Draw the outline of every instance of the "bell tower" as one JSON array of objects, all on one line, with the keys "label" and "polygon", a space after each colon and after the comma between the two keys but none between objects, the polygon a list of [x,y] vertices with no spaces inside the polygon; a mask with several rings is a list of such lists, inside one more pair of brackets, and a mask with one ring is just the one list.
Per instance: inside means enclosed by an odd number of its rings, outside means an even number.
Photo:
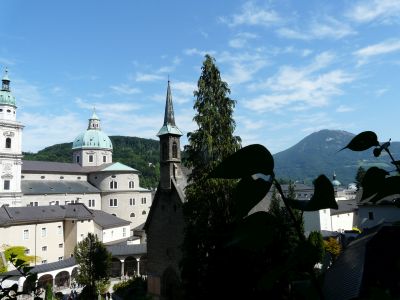
[{"label": "bell tower", "polygon": [[178,128],[175,123],[170,83],[169,79],[168,81],[165,110],[164,121],[163,125],[157,135],[160,140],[160,187],[163,189],[171,189],[171,180],[179,176],[181,171],[180,166],[181,161],[180,142],[180,137],[182,136],[182,132]]},{"label": "bell tower", "polygon": [[21,176],[22,154],[22,131],[23,127],[20,123],[16,121],[16,101],[10,90],[10,81],[7,69],[2,79],[2,84],[0,92],[0,177],[0,206],[4,205],[13,206],[21,206],[21,200],[22,196],[21,189]]}]

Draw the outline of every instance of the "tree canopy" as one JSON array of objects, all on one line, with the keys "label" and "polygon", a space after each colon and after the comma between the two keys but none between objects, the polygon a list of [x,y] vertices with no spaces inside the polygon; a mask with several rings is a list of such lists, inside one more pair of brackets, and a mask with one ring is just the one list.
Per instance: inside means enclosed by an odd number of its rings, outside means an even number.
[{"label": "tree canopy", "polygon": [[79,267],[78,271],[77,282],[86,286],[86,291],[90,296],[94,296],[96,293],[97,282],[102,283],[108,280],[109,278],[111,263],[111,255],[96,235],[89,233],[87,237],[77,244],[74,250],[74,256]]},{"label": "tree canopy", "polygon": [[194,93],[195,99],[194,108],[197,112],[193,120],[198,124],[198,129],[187,134],[189,143],[185,148],[186,156],[184,162],[192,171],[185,191],[187,202],[184,207],[184,217],[186,222],[185,235],[183,247],[182,276],[186,297],[192,299],[208,299],[212,298],[211,294],[221,288],[221,278],[235,268],[231,263],[230,256],[224,253],[227,233],[232,230],[232,223],[235,217],[234,209],[231,199],[235,184],[229,180],[215,179],[210,180],[206,177],[217,164],[240,148],[240,138],[233,135],[235,128],[235,122],[232,115],[235,103],[229,96],[230,91],[227,83],[222,80],[214,58],[206,54],[202,68],[202,72],[198,81],[197,89]]}]

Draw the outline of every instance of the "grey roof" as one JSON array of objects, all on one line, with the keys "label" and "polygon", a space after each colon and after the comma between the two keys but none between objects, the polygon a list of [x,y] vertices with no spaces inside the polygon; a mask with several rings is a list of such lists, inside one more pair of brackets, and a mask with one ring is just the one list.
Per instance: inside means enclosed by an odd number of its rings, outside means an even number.
[{"label": "grey roof", "polygon": [[62,194],[66,193],[71,194],[96,193],[100,193],[100,190],[95,187],[86,181],[79,181],[57,180],[22,180],[21,185],[22,192],[26,195],[47,194]]},{"label": "grey roof", "polygon": [[[63,260],[50,263],[42,264],[36,266],[29,272],[39,274],[61,269],[71,267],[77,265],[76,261],[74,257],[73,257],[68,258]],[[22,276],[18,270],[13,270],[8,272],[2,273],[0,275],[1,277],[6,276]]]},{"label": "grey roof", "polygon": [[35,222],[39,223],[59,221],[66,219],[71,219],[84,220],[93,219],[93,216],[89,209],[82,203],[65,205],[38,206],[16,207],[10,207],[4,206],[0,207],[0,226],[9,226],[19,224],[23,224]]},{"label": "grey roof", "polygon": [[[294,190],[297,191],[303,191],[307,190],[313,191],[315,187],[307,185],[300,183],[294,183]],[[282,184],[281,186],[283,191],[288,191],[289,187],[289,184]]]},{"label": "grey roof", "polygon": [[120,243],[111,245],[106,245],[107,250],[111,252],[113,256],[124,255],[122,256],[131,255],[142,255],[147,254],[147,244],[134,244],[128,245],[126,241]]},{"label": "grey roof", "polygon": [[104,229],[122,226],[130,225],[131,221],[124,220],[113,215],[100,210],[90,210],[93,214],[94,220],[95,223],[99,225]]},{"label": "grey roof", "polygon": [[376,233],[374,233],[355,240],[349,244],[343,253],[338,258],[330,269],[326,272],[325,276],[323,289],[326,300],[347,299],[358,298],[361,290],[362,281],[364,269],[365,254],[366,250],[366,245]]},{"label": "grey roof", "polygon": [[331,209],[331,215],[336,215],[340,214],[353,212],[358,209],[357,203],[355,199],[350,199],[352,200],[342,200],[336,201],[338,205],[338,209],[337,210],[333,209]]},{"label": "grey roof", "polygon": [[37,161],[23,160],[22,169],[22,173],[31,173],[35,172],[42,173],[63,173],[82,174],[86,173],[80,165],[76,163],[65,163],[57,162],[41,161]]}]

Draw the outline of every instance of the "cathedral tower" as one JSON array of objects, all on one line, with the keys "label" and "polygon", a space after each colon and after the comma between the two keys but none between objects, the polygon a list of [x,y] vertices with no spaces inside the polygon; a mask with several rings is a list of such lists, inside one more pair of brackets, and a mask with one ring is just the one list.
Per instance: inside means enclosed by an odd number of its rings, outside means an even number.
[{"label": "cathedral tower", "polygon": [[180,137],[182,136],[182,132],[178,128],[175,123],[170,82],[168,81],[166,101],[165,110],[164,123],[157,135],[160,140],[160,187],[163,189],[171,189],[171,179],[175,178],[180,175],[181,170],[180,167],[181,160],[180,145]]},{"label": "cathedral tower", "polygon": [[2,79],[2,84],[0,92],[0,162],[1,173],[0,194],[0,205],[19,206],[21,205],[21,176],[22,154],[22,149],[21,142],[23,125],[16,121],[16,101],[10,90],[10,81],[7,70],[6,68],[4,77]]}]

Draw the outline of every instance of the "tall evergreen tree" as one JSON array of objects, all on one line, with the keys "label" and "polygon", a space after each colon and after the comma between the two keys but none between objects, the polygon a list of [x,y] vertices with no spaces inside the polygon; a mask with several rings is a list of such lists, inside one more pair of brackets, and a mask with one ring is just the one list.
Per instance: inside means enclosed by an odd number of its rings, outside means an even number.
[{"label": "tall evergreen tree", "polygon": [[221,80],[220,72],[215,64],[215,59],[207,54],[203,63],[201,76],[198,81],[197,90],[193,93],[196,98],[194,108],[197,112],[193,120],[199,125],[196,131],[188,133],[189,145],[185,146],[186,155],[185,163],[191,170],[188,185],[185,190],[187,202],[184,207],[184,214],[186,226],[183,248],[182,273],[182,279],[187,299],[212,299],[219,290],[224,289],[223,279],[228,276],[233,267],[231,256],[225,250],[229,233],[235,220],[235,209],[231,199],[235,183],[229,180],[213,179],[207,179],[207,176],[213,168],[225,158],[232,154],[240,148],[240,138],[234,135],[235,123],[232,117],[235,101],[229,98],[230,91],[227,83]]}]

